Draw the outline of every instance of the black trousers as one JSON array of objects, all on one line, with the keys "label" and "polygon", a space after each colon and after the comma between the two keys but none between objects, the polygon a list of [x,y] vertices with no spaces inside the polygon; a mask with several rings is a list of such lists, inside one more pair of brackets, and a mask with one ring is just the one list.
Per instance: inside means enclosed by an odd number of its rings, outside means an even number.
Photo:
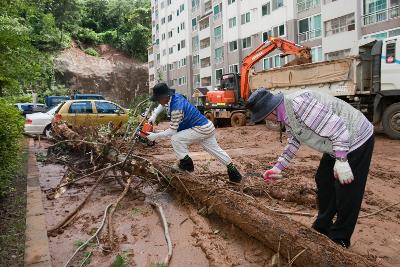
[{"label": "black trousers", "polygon": [[[374,144],[374,136],[371,136],[362,146],[348,154],[348,160],[354,176],[354,180],[351,184],[343,185],[338,180],[334,178],[333,168],[336,160],[328,154],[324,154],[321,159],[315,178],[317,186],[317,198],[319,206],[318,216],[312,227],[319,232],[326,235],[331,239],[335,241],[341,240],[350,245],[350,239],[353,233],[357,220],[362,201],[370,165]],[[332,221],[335,215],[337,216],[335,222]]]}]

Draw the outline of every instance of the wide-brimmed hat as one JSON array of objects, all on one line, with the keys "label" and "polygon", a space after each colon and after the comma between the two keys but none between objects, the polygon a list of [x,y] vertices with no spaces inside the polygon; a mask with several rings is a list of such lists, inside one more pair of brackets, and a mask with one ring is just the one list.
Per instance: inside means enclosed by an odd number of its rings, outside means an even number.
[{"label": "wide-brimmed hat", "polygon": [[246,104],[246,108],[250,110],[252,114],[251,117],[251,121],[255,123],[259,122],[263,120],[270,114],[274,111],[283,100],[283,94],[281,93],[274,95],[268,90],[264,88],[259,88],[251,94]]},{"label": "wide-brimmed hat", "polygon": [[153,94],[150,98],[151,101],[157,101],[161,99],[166,96],[170,96],[174,95],[174,90],[170,89],[167,84],[163,83],[157,83],[153,88]]}]

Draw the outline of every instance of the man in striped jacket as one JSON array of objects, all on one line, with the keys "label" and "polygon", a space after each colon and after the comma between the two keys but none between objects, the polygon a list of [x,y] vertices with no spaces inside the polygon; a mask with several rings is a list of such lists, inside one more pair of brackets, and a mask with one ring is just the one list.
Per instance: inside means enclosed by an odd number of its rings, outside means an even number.
[{"label": "man in striped jacket", "polygon": [[164,131],[156,133],[151,133],[146,137],[151,141],[161,138],[171,137],[172,146],[179,161],[179,168],[189,172],[194,171],[193,161],[189,156],[188,145],[195,143],[201,144],[204,149],[219,160],[223,164],[227,167],[228,175],[231,182],[239,183],[242,177],[229,156],[218,144],[215,135],[215,129],[213,123],[203,115],[182,95],[174,92],[164,83],[160,83],[153,87],[153,95],[150,100],[159,102],[159,106],[154,110],[149,122],[154,124],[157,117],[163,110],[166,104],[171,120],[170,127]]},{"label": "man in striped jacket", "polygon": [[[314,91],[301,91],[286,95],[279,94],[274,95],[264,88],[260,88],[251,95],[246,106],[252,111],[252,122],[258,122],[266,119],[275,120],[281,124],[281,131],[285,128],[288,138],[288,144],[282,154],[278,159],[274,167],[266,171],[263,176],[266,182],[283,177],[281,173],[287,166],[303,143],[323,154],[315,178],[317,186],[317,195],[319,207],[318,215],[313,225],[314,229],[327,236],[335,242],[346,248],[350,246],[350,240],[356,224],[364,192],[374,145],[373,126],[364,115],[349,104],[335,97]],[[335,222],[332,221],[335,215],[337,216]]]}]

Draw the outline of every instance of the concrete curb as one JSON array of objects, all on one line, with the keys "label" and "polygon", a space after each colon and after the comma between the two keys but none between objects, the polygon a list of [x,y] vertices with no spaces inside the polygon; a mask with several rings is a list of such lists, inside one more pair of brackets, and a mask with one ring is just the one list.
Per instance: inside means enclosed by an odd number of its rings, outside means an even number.
[{"label": "concrete curb", "polygon": [[49,243],[47,233],[44,209],[42,201],[41,190],[39,182],[39,172],[34,151],[34,140],[30,137],[29,142],[28,169],[27,178],[27,202],[26,225],[26,229],[25,236],[26,234],[25,249],[24,266],[45,267],[51,266],[51,261],[49,249]]}]

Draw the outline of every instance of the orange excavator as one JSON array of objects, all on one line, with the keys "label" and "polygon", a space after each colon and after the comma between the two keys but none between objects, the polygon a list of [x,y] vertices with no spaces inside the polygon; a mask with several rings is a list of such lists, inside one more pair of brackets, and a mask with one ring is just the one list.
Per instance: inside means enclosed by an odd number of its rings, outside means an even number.
[{"label": "orange excavator", "polygon": [[244,107],[245,102],[248,98],[250,93],[249,84],[249,73],[252,67],[263,58],[276,49],[279,49],[282,53],[281,57],[285,57],[289,55],[294,55],[295,59],[283,66],[301,65],[302,64],[311,63],[312,59],[310,51],[310,48],[296,44],[290,41],[280,38],[270,37],[268,41],[262,43],[257,48],[244,58],[241,69],[240,74],[234,73],[230,73],[222,75],[220,88],[217,90],[207,92],[207,100],[204,109],[204,113],[206,117],[215,123],[219,120],[230,120],[232,126],[243,126],[246,124],[247,112]]}]

